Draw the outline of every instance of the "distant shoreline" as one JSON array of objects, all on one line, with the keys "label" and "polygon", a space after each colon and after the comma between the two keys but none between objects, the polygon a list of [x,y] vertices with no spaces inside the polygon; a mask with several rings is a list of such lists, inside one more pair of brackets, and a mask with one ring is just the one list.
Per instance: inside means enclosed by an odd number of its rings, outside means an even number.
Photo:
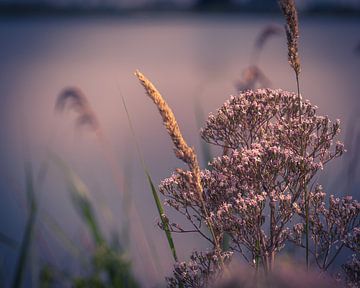
[{"label": "distant shoreline", "polygon": [[[280,15],[280,11],[272,6],[268,9],[264,9],[257,7],[225,6],[217,7],[208,7],[189,9],[179,9],[176,7],[153,6],[145,8],[133,9],[121,9],[108,6],[92,7],[87,8],[78,6],[57,6],[46,4],[0,4],[0,17],[43,17],[41,16],[64,17],[125,17],[136,15],[174,15],[178,16],[197,15],[215,15],[219,14],[232,15],[269,15],[273,16]],[[352,9],[346,6],[333,6],[327,7],[319,6],[315,6],[302,12],[302,16],[325,16],[348,17],[360,17],[360,9]]]}]

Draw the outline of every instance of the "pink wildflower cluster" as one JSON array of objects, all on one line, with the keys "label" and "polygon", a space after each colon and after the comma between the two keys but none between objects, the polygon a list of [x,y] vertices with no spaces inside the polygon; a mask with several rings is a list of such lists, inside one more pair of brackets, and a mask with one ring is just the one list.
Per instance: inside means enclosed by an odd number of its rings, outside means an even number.
[{"label": "pink wildflower cluster", "polygon": [[[290,241],[301,246],[304,232],[305,202],[308,201],[309,227],[314,244],[313,255],[318,262],[320,268],[326,270],[343,246],[351,248],[348,240],[359,225],[360,204],[348,197],[341,199],[330,197],[328,209],[324,203],[326,194],[318,187],[312,193],[313,179],[318,171],[323,169],[325,164],[344,153],[344,144],[335,141],[340,131],[339,121],[331,122],[328,117],[317,115],[317,108],[308,101],[302,101],[299,106],[297,94],[277,89],[259,89],[254,91],[249,90],[232,97],[214,114],[210,115],[201,133],[204,140],[223,149],[223,154],[209,162],[210,170],[201,171],[201,180],[204,192],[204,200],[210,219],[204,215],[199,197],[191,184],[191,172],[177,169],[172,176],[161,183],[160,192],[166,196],[166,203],[184,215],[190,222],[191,228],[185,229],[176,224],[172,225],[174,232],[197,232],[212,243],[212,241],[201,229],[201,223],[211,220],[220,243],[226,233],[230,238],[230,249],[240,254],[248,263],[257,267],[260,265],[267,271],[271,270],[277,253]],[[332,247],[339,247],[336,251],[332,252]]]},{"label": "pink wildflower cluster", "polygon": [[359,287],[360,279],[360,259],[358,254],[353,254],[352,259],[345,264],[343,265],[343,269],[345,272],[345,281],[347,285],[347,287],[352,288],[357,288]]},{"label": "pink wildflower cluster", "polygon": [[[311,252],[317,264],[320,269],[326,271],[342,250],[349,249],[356,253],[360,253],[360,230],[359,226],[360,222],[360,204],[357,200],[353,200],[351,196],[347,196],[340,198],[330,195],[327,206],[325,202],[326,193],[322,191],[322,187],[319,185],[313,191],[309,193],[309,226],[313,243]],[[295,243],[304,248],[303,238],[305,223],[305,212],[304,201],[301,201],[301,208],[298,213],[302,220],[294,226],[292,235]]]},{"label": "pink wildflower cluster", "polygon": [[[175,265],[174,273],[174,277],[167,278],[168,286],[172,288],[179,287],[191,287],[195,288],[202,287],[209,287],[214,285],[219,278],[221,271],[221,262],[217,253],[216,253],[212,252],[202,253],[194,252],[191,256],[189,262],[180,262]],[[222,263],[226,263],[230,262],[232,256],[232,252],[222,252],[220,256],[222,259]]]}]

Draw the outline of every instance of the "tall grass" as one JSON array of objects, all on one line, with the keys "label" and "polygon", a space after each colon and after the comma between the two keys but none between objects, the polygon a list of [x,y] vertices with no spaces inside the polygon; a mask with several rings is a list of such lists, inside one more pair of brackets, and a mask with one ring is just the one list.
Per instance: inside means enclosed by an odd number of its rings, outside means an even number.
[{"label": "tall grass", "polygon": [[[90,199],[89,191],[84,183],[59,157],[53,156],[54,161],[64,174],[65,181],[71,194],[71,197],[73,204],[89,231],[95,244],[95,251],[93,256],[92,254],[93,272],[88,278],[79,277],[74,279],[74,287],[124,287],[133,288],[140,287],[135,277],[133,276],[130,261],[126,257],[120,246],[112,246],[107,242],[103,233],[98,223],[94,208]],[[105,272],[108,280],[103,280],[101,276]]]},{"label": "tall grass", "polygon": [[33,169],[30,161],[26,161],[24,166],[26,183],[27,198],[28,208],[28,217],[25,228],[24,234],[22,239],[19,253],[19,257],[17,262],[13,281],[12,286],[13,288],[17,288],[21,287],[24,279],[26,266],[30,251],[33,238],[36,217],[38,210],[34,184]]},{"label": "tall grass", "polygon": [[122,101],[124,108],[128,121],[130,130],[136,147],[137,153],[150,188],[161,222],[165,233],[168,244],[175,262],[178,262],[178,258],[173,238],[170,231],[169,224],[166,217],[165,212],[157,191],[154,184],[147,167],[146,166],[144,159],[141,152],[140,146],[137,140],[130,116],[124,97],[122,95]]},{"label": "tall grass", "polygon": [[[299,26],[298,15],[294,0],[279,0],[279,4],[282,11],[284,15],[286,21],[285,28],[287,38],[288,56],[288,61],[293,70],[295,74],[297,88],[299,111],[299,118],[300,126],[302,123],[301,96],[300,91],[300,83],[299,78],[301,70],[301,64],[298,50],[299,31]],[[309,260],[309,199],[308,190],[307,186],[306,179],[303,179],[303,185],[305,204],[305,235],[306,233],[305,248],[306,252],[305,253],[306,266],[308,270],[310,263]],[[306,154],[306,144],[302,142],[301,147],[301,153],[305,158]],[[300,139],[301,141],[305,140]]]},{"label": "tall grass", "polygon": [[219,237],[214,229],[213,223],[204,200],[204,193],[201,181],[200,168],[194,148],[192,148],[188,145],[183,137],[174,114],[160,93],[149,79],[144,76],[140,71],[136,71],[135,74],[141,84],[144,88],[147,94],[157,107],[162,118],[165,127],[175,147],[175,156],[187,164],[192,174],[189,180],[194,187],[201,205],[202,210],[205,216],[207,226],[211,234],[215,250],[216,253],[224,270],[227,271],[220,253],[222,250],[219,241]]},{"label": "tall grass", "polygon": [[[58,97],[55,106],[55,111],[61,112],[67,109],[73,110],[77,115],[75,123],[78,128],[87,127],[96,135],[96,139],[102,152],[107,164],[108,164],[115,184],[118,191],[121,196],[121,200],[124,201],[124,185],[125,181],[123,177],[122,169],[116,161],[117,158],[113,150],[113,148],[106,134],[103,129],[100,121],[96,112],[92,107],[90,102],[85,94],[78,87],[71,87],[63,90]],[[137,209],[130,210],[126,210],[132,213],[133,219],[128,224],[132,224],[137,230],[141,234],[140,239],[134,239],[134,241],[141,241],[142,244],[137,244],[144,254],[149,256],[145,259],[150,262],[149,265],[154,271],[154,273],[158,273],[159,267],[155,262],[157,258],[154,256],[155,252],[150,246],[151,239],[145,237],[145,233]]]}]

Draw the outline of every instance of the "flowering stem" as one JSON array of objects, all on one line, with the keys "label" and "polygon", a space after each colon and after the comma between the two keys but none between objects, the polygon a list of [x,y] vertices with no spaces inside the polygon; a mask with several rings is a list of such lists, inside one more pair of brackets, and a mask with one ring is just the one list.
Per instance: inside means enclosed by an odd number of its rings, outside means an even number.
[{"label": "flowering stem", "polygon": [[325,272],[334,261],[344,246],[344,243],[342,243],[342,244],[337,250],[334,256],[333,257],[325,267],[324,270]]},{"label": "flowering stem", "polygon": [[[305,255],[306,261],[306,268],[309,269],[309,209],[308,196],[307,185],[304,179],[304,183],[303,190],[304,188],[305,214],[305,234],[306,240],[305,238],[306,253],[306,257]],[[301,101],[300,91],[299,78],[299,73],[295,70],[293,71],[295,71],[297,87],[298,100],[299,112],[299,121],[300,125],[302,124],[302,120]],[[304,151],[303,152],[303,148],[301,148],[302,150],[303,157],[306,157],[306,150]],[[303,146],[302,144],[301,142],[301,146]]]},{"label": "flowering stem", "polygon": [[305,191],[305,224],[306,242],[306,268],[309,269],[309,208],[308,197],[307,188],[306,186],[304,187]]},{"label": "flowering stem", "polygon": [[256,273],[257,273],[259,268],[260,256],[259,257],[260,253],[260,242],[258,239],[256,242],[255,259],[254,258],[255,262]]},{"label": "flowering stem", "polygon": [[270,224],[270,232],[271,246],[270,261],[269,265],[269,269],[272,270],[274,264],[275,256],[274,252],[275,248],[274,238],[275,226],[276,226],[275,221],[275,203],[271,201],[270,208],[270,219],[271,223]]},{"label": "flowering stem", "polygon": [[295,71],[296,78],[297,88],[298,99],[299,113],[299,119],[301,124],[302,120],[301,122],[302,115],[300,114],[302,114],[301,109],[301,100],[300,91],[299,78],[299,74]]}]

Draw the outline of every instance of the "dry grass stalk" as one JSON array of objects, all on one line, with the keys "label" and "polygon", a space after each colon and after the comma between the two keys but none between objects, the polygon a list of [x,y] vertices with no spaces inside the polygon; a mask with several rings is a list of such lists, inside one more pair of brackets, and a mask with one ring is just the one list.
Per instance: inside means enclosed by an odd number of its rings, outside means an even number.
[{"label": "dry grass stalk", "polygon": [[294,0],[280,0],[279,3],[286,20],[286,24],[285,27],[287,39],[288,53],[288,59],[291,66],[295,71],[297,78],[300,73],[300,59],[298,53],[299,26],[298,23],[298,16]]},{"label": "dry grass stalk", "polygon": [[[285,17],[286,22],[285,27],[287,39],[288,53],[288,60],[290,65],[293,69],[295,73],[297,86],[298,102],[299,107],[301,108],[301,98],[300,93],[299,76],[301,71],[299,54],[298,51],[299,27],[298,16],[297,11],[294,0],[279,0],[278,2],[281,9]],[[301,123],[301,109],[299,111],[299,120]]]},{"label": "dry grass stalk", "polygon": [[[295,72],[296,76],[298,98],[299,112],[299,119],[300,125],[302,122],[301,99],[299,84],[299,75],[301,70],[300,65],[300,60],[298,52],[299,27],[297,10],[295,4],[294,0],[279,0],[279,4],[285,17],[286,21],[285,30],[286,30],[288,51],[288,57],[289,63]],[[309,197],[308,193],[307,186],[304,179],[303,184],[305,203],[305,212],[306,216],[305,223],[305,238],[306,260],[306,265],[309,270],[309,204]],[[306,151],[301,147],[301,154],[305,156]],[[301,144],[302,147],[305,144]]]},{"label": "dry grass stalk", "polygon": [[207,224],[213,239],[215,248],[217,253],[221,252],[220,245],[213,228],[212,222],[206,207],[203,196],[203,188],[201,182],[200,169],[196,154],[193,148],[189,147],[182,135],[175,117],[171,109],[159,92],[149,79],[146,78],[140,71],[136,71],[135,74],[144,88],[147,94],[152,100],[158,108],[164,124],[175,147],[175,152],[176,156],[187,164],[191,170],[193,179],[191,179],[192,183],[195,187],[205,215],[207,219]]},{"label": "dry grass stalk", "polygon": [[145,89],[148,95],[153,101],[158,108],[163,120],[163,122],[170,136],[175,147],[175,153],[178,158],[186,163],[189,167],[193,174],[193,178],[192,181],[195,186],[199,196],[200,200],[203,200],[203,191],[201,183],[200,172],[200,168],[198,163],[197,156],[193,148],[189,147],[182,135],[175,117],[171,109],[165,101],[159,92],[151,82],[151,81],[144,76],[141,72],[137,71],[136,70],[135,74]]},{"label": "dry grass stalk", "polygon": [[[301,107],[301,101],[299,80],[299,76],[301,71],[299,54],[298,51],[299,27],[297,10],[295,4],[294,0],[279,0],[279,4],[282,11],[285,17],[286,22],[285,27],[287,39],[288,53],[288,60],[290,65],[293,69],[295,73],[297,86],[298,100],[299,107]],[[301,108],[299,111],[299,119],[301,123]]]}]

